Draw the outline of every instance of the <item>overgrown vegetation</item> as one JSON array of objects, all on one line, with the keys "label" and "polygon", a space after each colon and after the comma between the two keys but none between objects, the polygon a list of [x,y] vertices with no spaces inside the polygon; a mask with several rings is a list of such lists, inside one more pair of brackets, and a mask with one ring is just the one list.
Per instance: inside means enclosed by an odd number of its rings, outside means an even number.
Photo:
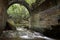
[{"label": "overgrown vegetation", "polygon": [[10,22],[13,26],[15,23],[15,26],[20,26],[24,24],[24,25],[27,24],[28,24],[28,20],[30,16],[29,13],[28,9],[22,5],[18,4],[14,4],[12,5],[8,8],[7,12],[9,16],[8,22]]},{"label": "overgrown vegetation", "polygon": [[30,6],[37,1],[35,0],[25,0]]},{"label": "overgrown vegetation", "polygon": [[[28,9],[24,6],[20,4],[14,4],[10,6],[7,11],[9,17],[8,21],[11,25],[18,26],[29,26],[29,21],[30,15]],[[25,0],[26,2],[27,3],[28,3],[31,8],[31,6],[32,4],[36,2],[36,0]]]}]

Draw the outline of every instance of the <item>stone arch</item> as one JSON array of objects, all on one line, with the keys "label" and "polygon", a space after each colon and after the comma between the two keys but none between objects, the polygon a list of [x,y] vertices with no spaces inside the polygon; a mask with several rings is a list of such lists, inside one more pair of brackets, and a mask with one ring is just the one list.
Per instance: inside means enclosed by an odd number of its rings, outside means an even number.
[{"label": "stone arch", "polygon": [[[13,0],[11,1],[9,1],[9,3],[7,7],[7,9],[12,5],[15,4],[20,4],[24,6],[29,12],[29,16],[31,14],[31,10],[29,6],[29,4],[22,0],[23,1],[18,1],[14,0],[16,1]],[[11,26],[7,27],[9,30],[10,27]],[[16,28],[12,28],[15,30],[16,30]],[[7,11],[8,10],[6,10],[6,11]],[[8,24],[9,26],[9,23]],[[6,30],[6,27],[5,28]]]},{"label": "stone arch", "polygon": [[28,3],[27,4],[24,0],[20,0],[16,1],[17,0],[11,0],[13,1],[9,1],[9,3],[7,7],[8,10],[9,6],[11,6],[11,5],[16,3],[19,4],[23,5],[24,6],[28,9],[29,12],[31,12],[31,9]]},{"label": "stone arch", "polygon": [[0,21],[0,34],[2,32],[6,25],[7,20],[8,16],[7,14],[7,10],[9,7],[11,5],[15,3],[21,4],[27,8],[30,14],[31,10],[28,4],[29,3],[27,3],[23,0],[16,0],[18,1],[14,0],[8,1],[9,0],[3,1],[5,0],[0,0],[0,5],[1,3],[0,8],[0,18],[1,16]]}]

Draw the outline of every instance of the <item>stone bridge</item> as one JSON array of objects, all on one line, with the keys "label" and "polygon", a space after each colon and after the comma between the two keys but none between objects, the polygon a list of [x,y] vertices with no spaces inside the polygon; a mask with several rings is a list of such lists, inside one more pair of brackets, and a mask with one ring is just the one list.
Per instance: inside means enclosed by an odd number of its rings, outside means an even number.
[{"label": "stone bridge", "polygon": [[[36,27],[42,29],[40,28],[47,28],[51,30],[51,28],[52,30],[51,25],[55,25],[60,24],[59,22],[58,24],[58,20],[60,16],[60,7],[59,3],[60,5],[60,0],[46,0],[43,2],[42,0],[38,1],[40,0],[37,0],[35,4],[31,5],[33,6],[31,7],[23,0],[0,0],[0,31],[2,32],[6,25],[7,18],[8,18],[7,14],[7,10],[9,7],[11,5],[15,3],[18,3],[23,5],[29,10],[31,17],[31,21],[30,19],[31,23],[31,28]],[[42,2],[41,3],[41,1],[42,1]],[[39,31],[40,31],[40,30],[39,29]],[[43,30],[41,30],[41,31],[42,31]]]}]

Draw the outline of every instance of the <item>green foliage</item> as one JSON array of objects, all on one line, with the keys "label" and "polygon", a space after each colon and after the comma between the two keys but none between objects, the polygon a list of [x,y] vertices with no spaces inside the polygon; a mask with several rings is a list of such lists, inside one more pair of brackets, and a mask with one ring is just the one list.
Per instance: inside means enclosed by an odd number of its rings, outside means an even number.
[{"label": "green foliage", "polygon": [[21,20],[27,19],[30,15],[29,14],[29,10],[28,12],[27,8],[22,5],[18,4],[14,4],[12,5],[8,8],[7,12],[10,18],[16,23],[21,23],[23,21]]},{"label": "green foliage", "polygon": [[35,0],[25,0],[30,6],[37,1]]},{"label": "green foliage", "polygon": [[29,13],[27,9],[23,6],[19,4],[14,4],[12,5],[11,5],[7,11],[8,14],[10,14],[8,15],[16,18],[20,18],[20,17],[24,18],[25,16],[28,17],[29,15]]}]

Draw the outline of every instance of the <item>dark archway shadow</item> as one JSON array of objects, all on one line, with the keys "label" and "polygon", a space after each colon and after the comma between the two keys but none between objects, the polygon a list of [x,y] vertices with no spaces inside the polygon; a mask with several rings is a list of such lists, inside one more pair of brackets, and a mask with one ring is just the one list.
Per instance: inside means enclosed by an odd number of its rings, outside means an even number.
[{"label": "dark archway shadow", "polygon": [[56,39],[60,39],[60,25],[51,25],[52,29],[53,30],[48,30],[43,33],[45,36]]}]

